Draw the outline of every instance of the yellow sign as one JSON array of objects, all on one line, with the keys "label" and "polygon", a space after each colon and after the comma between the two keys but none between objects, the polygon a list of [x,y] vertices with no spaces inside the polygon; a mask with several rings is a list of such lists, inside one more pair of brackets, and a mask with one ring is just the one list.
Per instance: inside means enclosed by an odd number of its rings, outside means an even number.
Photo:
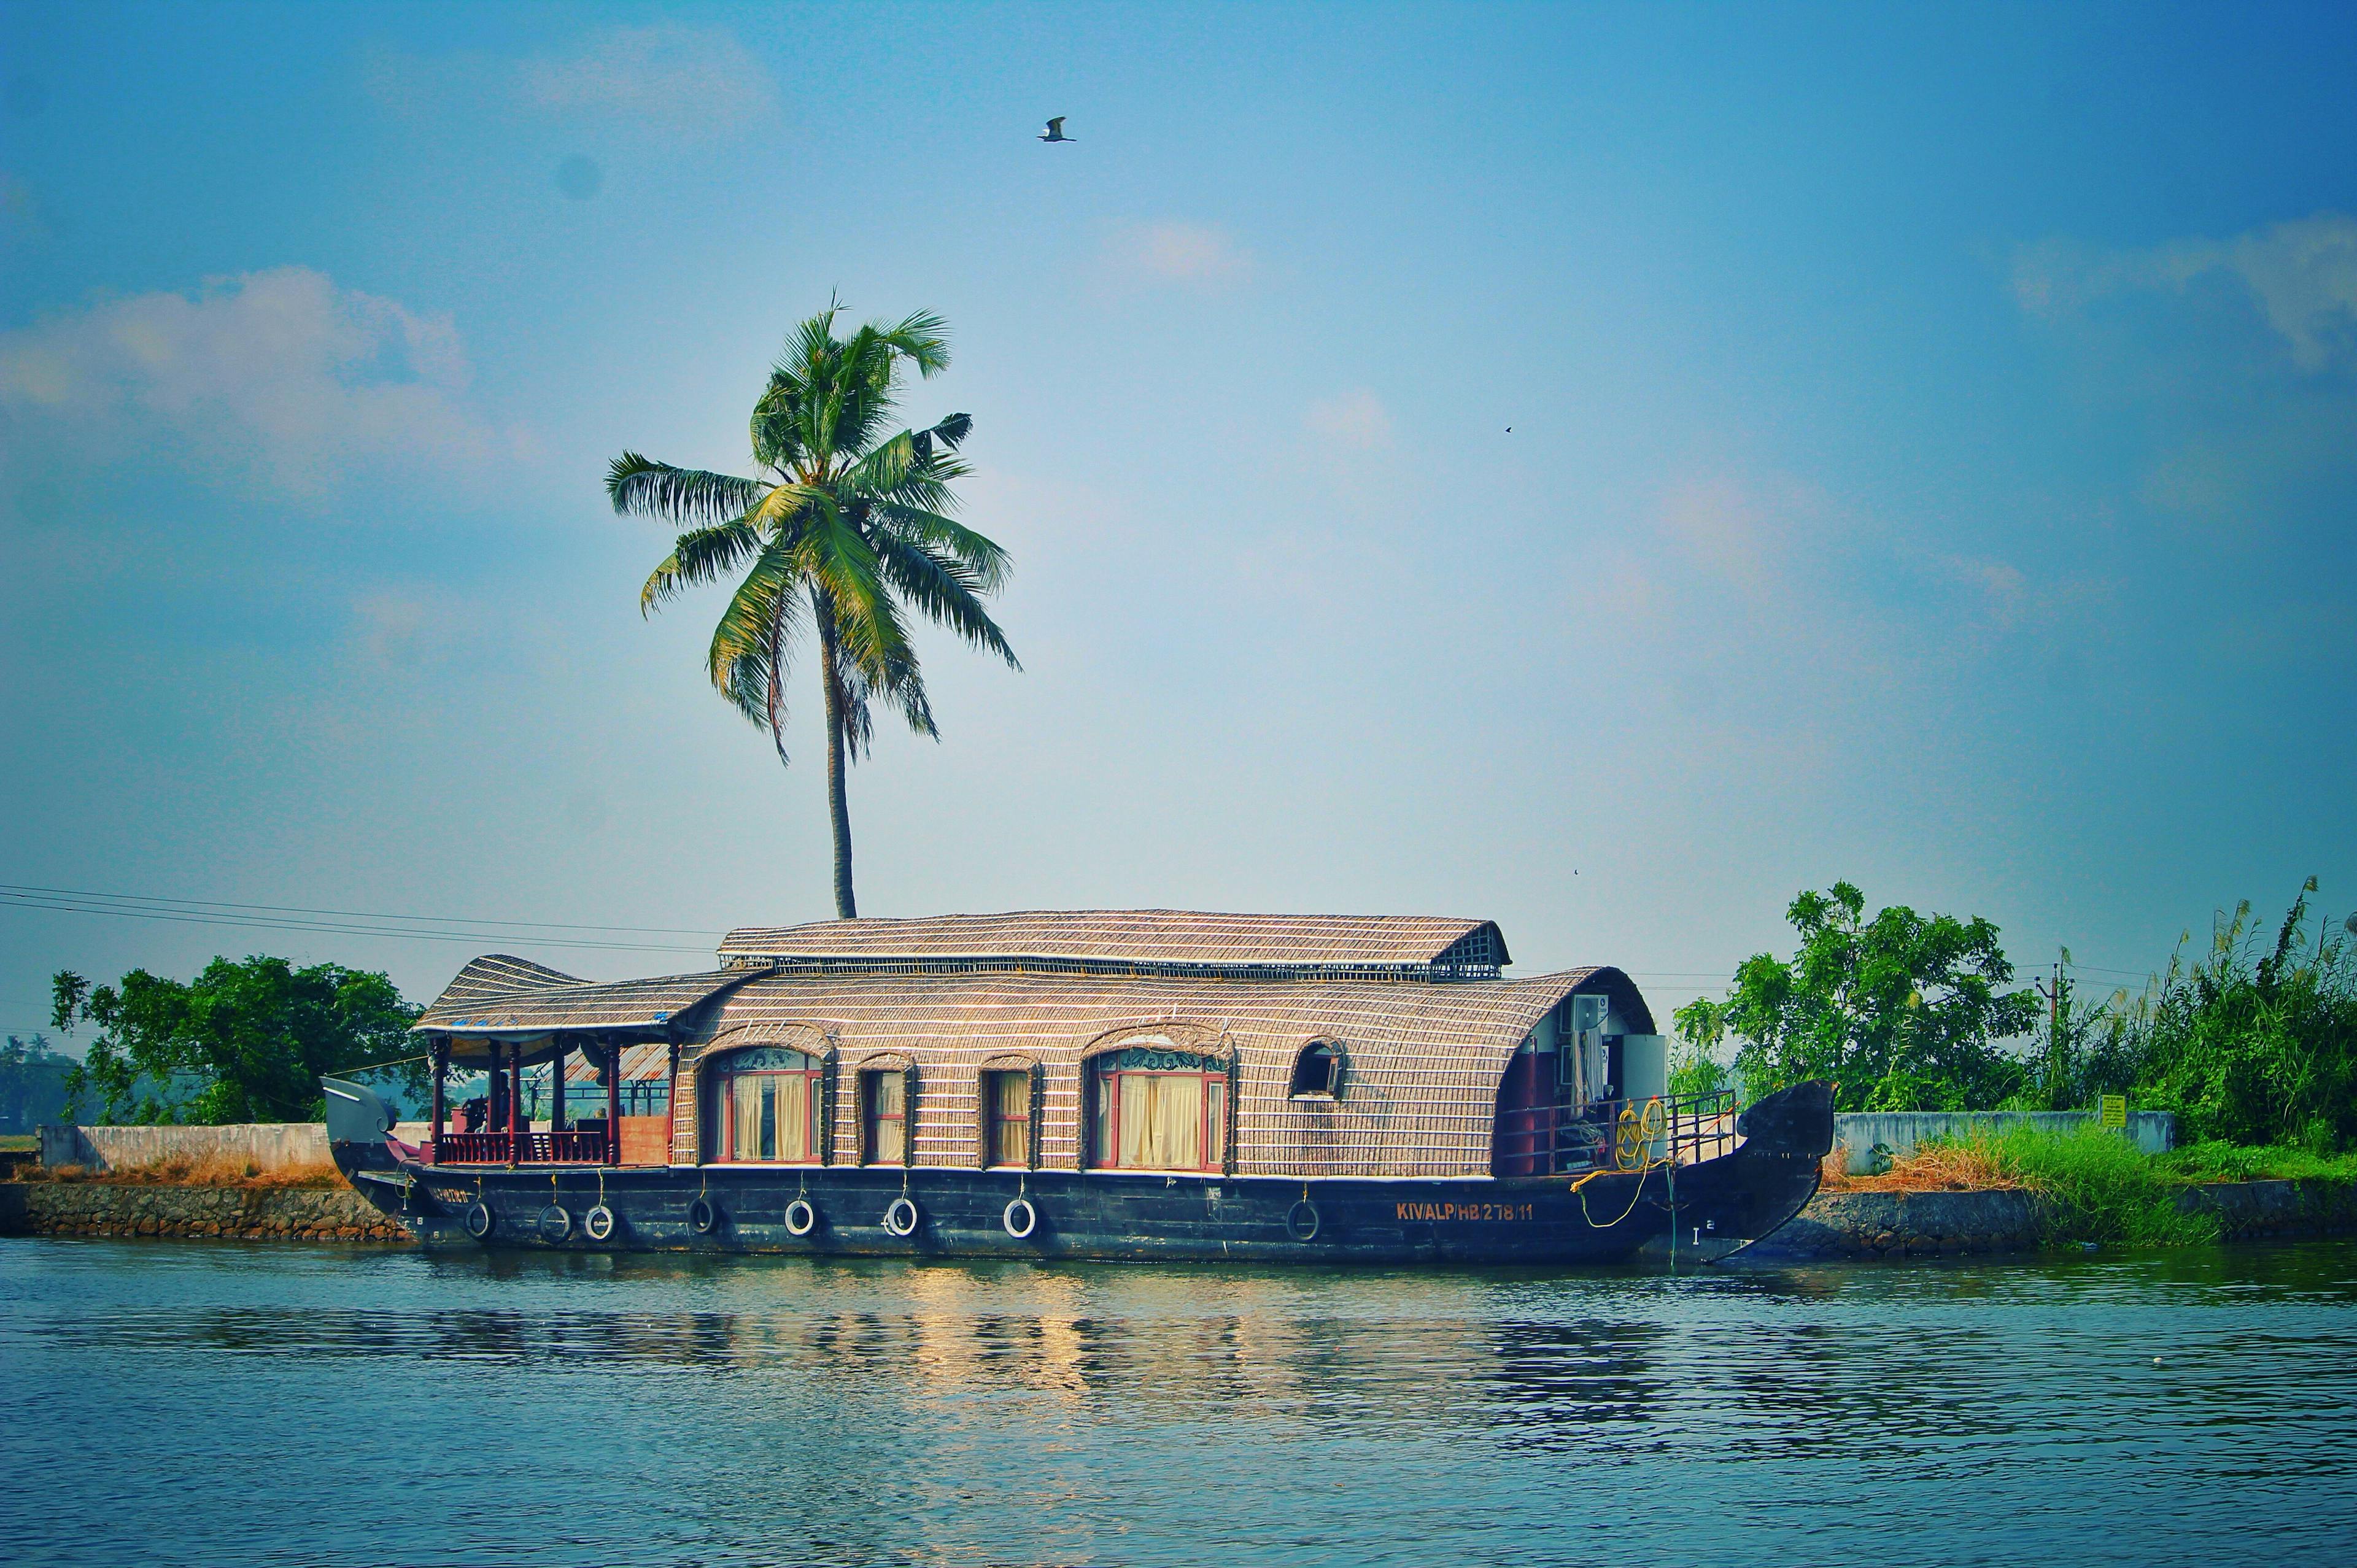
[{"label": "yellow sign", "polygon": [[2123,1095],[2104,1095],[2099,1097],[2098,1119],[2100,1126],[2106,1128],[2125,1128],[2126,1124],[2127,1107],[2126,1097]]}]

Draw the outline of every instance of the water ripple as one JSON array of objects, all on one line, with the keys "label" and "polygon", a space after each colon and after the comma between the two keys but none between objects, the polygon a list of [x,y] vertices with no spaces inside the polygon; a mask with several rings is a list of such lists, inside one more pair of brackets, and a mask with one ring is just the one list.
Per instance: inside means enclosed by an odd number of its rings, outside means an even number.
[{"label": "water ripple", "polygon": [[457,1563],[1401,1563],[1852,1554],[1950,1562],[2338,1562],[2357,1527],[2357,1271],[2345,1246],[2117,1256],[2061,1263],[1556,1277],[522,1258],[330,1248],[0,1242],[0,1364],[26,1412],[15,1458],[48,1485],[0,1491],[0,1534],[16,1562]]}]

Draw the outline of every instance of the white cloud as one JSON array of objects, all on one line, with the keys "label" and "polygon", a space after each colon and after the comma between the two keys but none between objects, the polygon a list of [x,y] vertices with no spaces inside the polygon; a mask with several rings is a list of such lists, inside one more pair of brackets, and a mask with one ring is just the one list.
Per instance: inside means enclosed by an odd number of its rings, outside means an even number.
[{"label": "white cloud", "polygon": [[2141,250],[2099,251],[2056,240],[2026,248],[2016,257],[2014,284],[2017,298],[2025,308],[2046,317],[2072,314],[2107,295],[2136,292],[2185,295],[2200,283],[2225,279],[2239,286],[2287,346],[2294,364],[2311,372],[2357,361],[2357,218],[2325,211],[2305,220],[2279,223],[2223,241],[2188,239]]},{"label": "white cloud", "polygon": [[430,633],[426,606],[419,596],[388,590],[377,590],[361,596],[353,604],[353,640],[369,662],[392,667],[414,667],[434,657],[440,650]]},{"label": "white cloud", "polygon": [[1153,283],[1200,285],[1216,285],[1238,279],[1251,272],[1252,257],[1222,229],[1216,226],[1174,221],[1126,226],[1114,235],[1108,250],[1112,261],[1124,274]]},{"label": "white cloud", "polygon": [[164,291],[111,300],[0,335],[0,409],[11,425],[45,425],[56,439],[144,452],[178,445],[212,471],[243,471],[295,492],[320,489],[360,467],[393,460],[479,460],[494,439],[463,405],[469,368],[450,318],[415,314],[393,301],[339,287],[316,270],[286,267],[208,282],[192,296]]},{"label": "white cloud", "polygon": [[47,238],[48,232],[31,188],[22,179],[11,173],[0,170],[0,234],[18,235],[30,239]]},{"label": "white cloud", "polygon": [[1327,440],[1355,448],[1371,451],[1389,448],[1393,445],[1394,424],[1386,407],[1372,390],[1357,389],[1332,399],[1312,403],[1306,415],[1306,424],[1312,433]]},{"label": "white cloud", "polygon": [[770,70],[726,30],[665,25],[601,27],[573,53],[524,61],[519,70],[518,92],[525,106],[552,113],[618,120],[691,139],[715,139],[741,131],[773,113],[779,95]]},{"label": "white cloud", "polygon": [[1663,493],[1655,514],[1659,532],[1695,564],[1717,576],[1752,585],[1779,572],[1804,538],[1823,535],[1828,525],[1826,499],[1820,489],[1792,476],[1772,472],[1747,478],[1719,475],[1683,478],[1669,485]]},{"label": "white cloud", "polygon": [[2012,626],[2032,607],[2029,580],[2019,568],[1999,558],[1934,553],[1927,559],[1932,570],[1962,585],[1982,609],[2000,626]]}]

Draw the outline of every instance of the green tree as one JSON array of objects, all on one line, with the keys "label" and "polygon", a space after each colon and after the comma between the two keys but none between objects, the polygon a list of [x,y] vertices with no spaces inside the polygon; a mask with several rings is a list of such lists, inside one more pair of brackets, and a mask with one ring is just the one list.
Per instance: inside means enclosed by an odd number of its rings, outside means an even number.
[{"label": "green tree", "polygon": [[1759,954],[1741,964],[1725,1000],[1698,999],[1674,1015],[1689,1052],[1707,1055],[1731,1032],[1741,1043],[1734,1062],[1749,1100],[1810,1078],[1832,1081],[1840,1111],[1959,1109],[1996,1106],[2021,1084],[2021,1064],[1996,1048],[1996,1041],[2027,1033],[2038,1020],[2039,1000],[2031,991],[2002,991],[2014,976],[1994,925],[1978,917],[1967,922],[1893,905],[1867,919],[1862,892],[1844,881],[1823,892],[1803,892],[1786,912],[1802,942],[1790,961]]},{"label": "green tree", "polygon": [[826,736],[827,785],[838,917],[856,916],[845,770],[872,745],[872,703],[895,706],[917,733],[939,738],[903,606],[1020,668],[983,600],[1003,585],[1010,564],[1000,545],[952,520],[953,481],[968,472],[955,454],[971,431],[971,416],[954,413],[924,430],[893,429],[903,366],[929,378],[949,363],[944,323],[929,313],[834,336],[835,306],[801,324],[778,361],[750,418],[755,478],[669,466],[627,451],[611,464],[607,485],[615,510],[662,519],[683,530],[641,591],[641,612],[651,613],[684,588],[742,573],[708,646],[707,674],[715,687],[742,715],[768,730],[783,763],[788,665],[805,632],[815,637]]},{"label": "green tree", "polygon": [[12,1133],[29,1130],[44,1122],[59,1120],[59,1112],[64,1101],[64,1079],[71,1061],[50,1051],[48,1037],[37,1032],[26,1039],[11,1035],[0,1050],[0,1129]]},{"label": "green tree", "polygon": [[[62,971],[53,979],[53,1026],[65,1032],[88,1023],[99,1031],[81,1065],[67,1075],[67,1091],[76,1099],[95,1092],[108,1119],[203,1123],[319,1120],[325,1112],[319,1076],[393,1063],[412,1050],[407,1030],[421,1010],[404,1003],[386,975],[324,964],[297,969],[284,959],[258,956],[237,961],[217,957],[193,982],[183,983],[135,969],[115,984],[92,987],[81,975]],[[167,1093],[180,1082],[193,1088],[186,1098]],[[411,1063],[412,1090],[423,1082],[422,1073]]]},{"label": "green tree", "polygon": [[1714,1053],[1716,1039],[1706,1044],[1697,1038],[1685,1038],[1671,1062],[1668,1081],[1670,1095],[1682,1099],[1718,1093],[1730,1087],[1730,1076],[1727,1068]]}]

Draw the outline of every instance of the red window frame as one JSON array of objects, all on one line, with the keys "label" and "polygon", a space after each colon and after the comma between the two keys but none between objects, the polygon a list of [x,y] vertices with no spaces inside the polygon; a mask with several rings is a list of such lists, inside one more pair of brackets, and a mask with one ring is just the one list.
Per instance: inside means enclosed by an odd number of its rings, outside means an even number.
[{"label": "red window frame", "polygon": [[[716,1163],[820,1164],[822,1150],[823,1070],[818,1062],[801,1052],[791,1052],[809,1062],[807,1067],[795,1068],[764,1065],[739,1067],[732,1065],[736,1058],[771,1054],[755,1048],[723,1058],[708,1077],[719,1112]],[[735,1084],[741,1078],[804,1079],[807,1155],[800,1161],[763,1160],[759,1155],[746,1156],[738,1154]]]},{"label": "red window frame", "polygon": [[[1089,1073],[1093,1106],[1090,1168],[1106,1170],[1145,1170],[1212,1174],[1224,1172],[1227,1151],[1227,1118],[1230,1076],[1226,1066],[1191,1053],[1154,1049],[1125,1048],[1092,1059]],[[1120,1165],[1120,1079],[1132,1075],[1164,1077],[1199,1077],[1204,1080],[1204,1110],[1200,1143],[1203,1163],[1192,1167],[1157,1166],[1135,1167]],[[1126,1059],[1140,1057],[1184,1059],[1196,1065],[1165,1067],[1125,1065]]]},{"label": "red window frame", "polygon": [[[983,1075],[985,1152],[985,1168],[1026,1168],[1036,1152],[1031,1112],[1032,1075],[1028,1069],[995,1069]],[[1024,1156],[1019,1159],[1006,1159],[1005,1133],[1009,1126],[1020,1126],[1025,1139]],[[1014,1079],[1020,1089],[1016,1100],[1021,1110],[1011,1113],[1005,1109],[1006,1098],[1002,1091]]]},{"label": "red window frame", "polygon": [[[910,1098],[909,1073],[906,1069],[865,1069],[860,1075],[860,1104],[863,1165],[906,1166],[911,1164],[910,1127],[909,1114]],[[897,1078],[901,1085],[899,1111],[887,1115],[877,1109],[877,1091],[883,1079]],[[900,1131],[899,1158],[888,1160],[879,1157],[879,1131],[886,1123],[897,1123]]]}]

